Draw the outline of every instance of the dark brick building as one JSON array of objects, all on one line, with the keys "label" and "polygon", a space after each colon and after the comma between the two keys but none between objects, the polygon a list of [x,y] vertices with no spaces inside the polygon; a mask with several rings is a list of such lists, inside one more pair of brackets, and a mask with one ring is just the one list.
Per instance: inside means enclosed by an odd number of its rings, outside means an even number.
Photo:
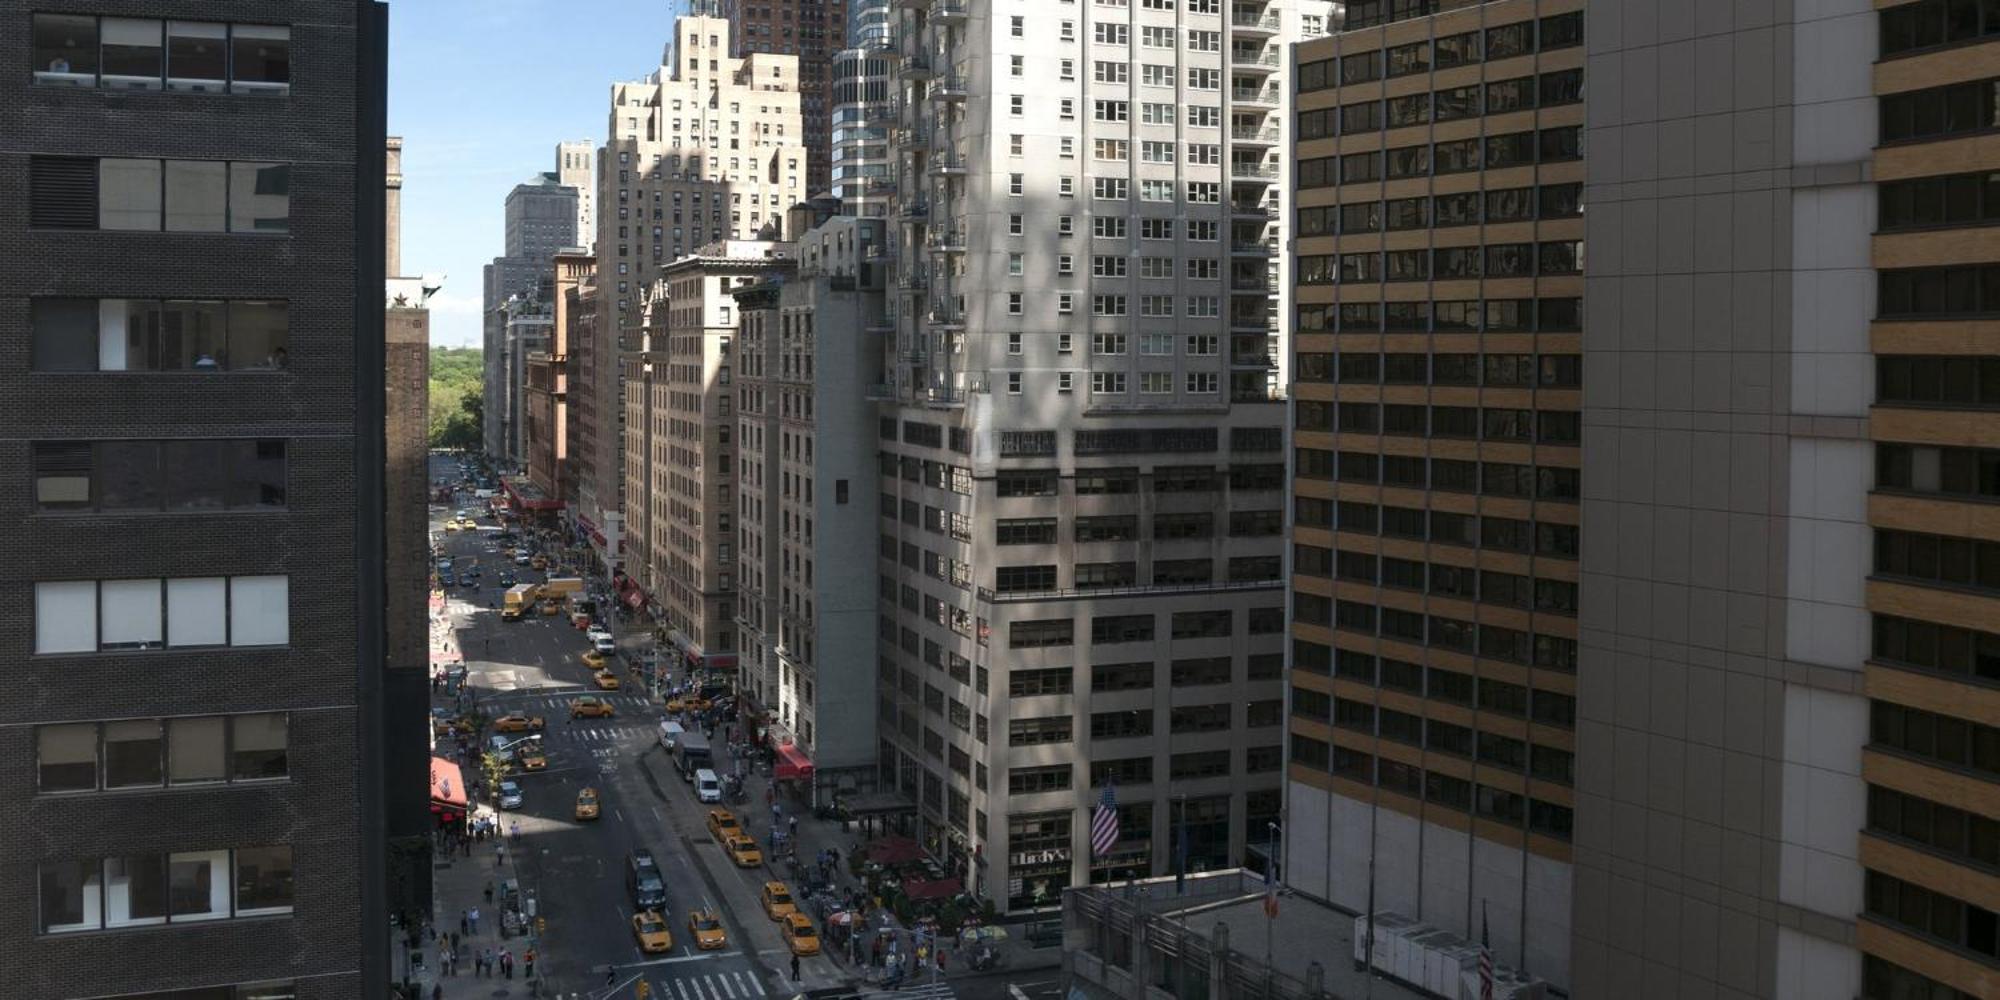
[{"label": "dark brick building", "polygon": [[0,647],[13,672],[0,708],[0,806],[9,816],[0,845],[0,993],[8,997],[341,998],[386,996],[391,885],[412,905],[428,859],[392,878],[383,848],[392,831],[387,776],[423,775],[422,748],[385,721],[425,691],[421,666],[399,681],[385,667],[384,67],[387,9],[368,0],[0,0],[0,302],[0,470]]}]

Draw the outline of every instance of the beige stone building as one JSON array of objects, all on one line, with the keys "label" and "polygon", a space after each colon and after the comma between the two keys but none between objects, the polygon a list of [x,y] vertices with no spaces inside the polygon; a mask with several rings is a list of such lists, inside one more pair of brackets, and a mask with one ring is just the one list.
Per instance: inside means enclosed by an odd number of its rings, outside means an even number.
[{"label": "beige stone building", "polygon": [[602,299],[612,316],[635,317],[638,297],[668,264],[716,240],[752,238],[781,224],[785,208],[804,199],[806,167],[798,88],[798,56],[762,53],[732,59],[728,20],[686,15],[676,20],[674,40],[659,69],[642,81],[614,83],[596,206]]},{"label": "beige stone building", "polygon": [[624,393],[626,412],[626,570],[649,602],[668,639],[673,664],[734,672],[737,666],[734,615],[736,560],[734,519],[736,460],[733,353],[739,313],[732,292],[790,266],[789,245],[768,241],[720,241],[669,266],[650,300],[636,351],[626,355]]}]

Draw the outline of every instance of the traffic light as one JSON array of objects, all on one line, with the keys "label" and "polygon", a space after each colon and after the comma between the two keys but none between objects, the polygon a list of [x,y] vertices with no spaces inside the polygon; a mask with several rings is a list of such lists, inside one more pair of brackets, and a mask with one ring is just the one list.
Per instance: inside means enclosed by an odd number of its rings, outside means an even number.
[{"label": "traffic light", "polygon": [[546,935],[546,917],[538,917],[536,919],[536,932],[538,936]]}]

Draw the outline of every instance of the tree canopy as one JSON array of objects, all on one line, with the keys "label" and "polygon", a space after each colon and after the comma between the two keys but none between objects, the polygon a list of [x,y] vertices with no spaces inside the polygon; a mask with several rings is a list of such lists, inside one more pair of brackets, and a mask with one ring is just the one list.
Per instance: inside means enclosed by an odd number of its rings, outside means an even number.
[{"label": "tree canopy", "polygon": [[483,362],[481,349],[435,347],[430,350],[429,365],[428,433],[430,447],[477,450],[481,446],[483,437]]}]

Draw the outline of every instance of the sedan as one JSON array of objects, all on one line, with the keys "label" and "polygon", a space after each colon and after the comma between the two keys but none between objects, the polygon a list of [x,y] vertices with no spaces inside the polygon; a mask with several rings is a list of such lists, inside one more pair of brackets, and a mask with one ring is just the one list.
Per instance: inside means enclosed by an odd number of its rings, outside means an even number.
[{"label": "sedan", "polygon": [[574,818],[579,821],[598,820],[601,812],[598,794],[594,788],[586,787],[579,792],[575,803]]},{"label": "sedan", "polygon": [[601,690],[619,690],[621,686],[621,681],[613,671],[606,669],[600,669],[593,676],[593,681],[596,687]]},{"label": "sedan", "polygon": [[738,867],[749,868],[760,867],[764,862],[755,841],[747,837],[737,836],[724,843],[726,852]]},{"label": "sedan", "polygon": [[593,640],[593,650],[601,654],[608,655],[614,653],[616,649],[615,639],[608,635],[601,635]]},{"label": "sedan", "polygon": [[583,664],[594,670],[603,669],[607,661],[604,655],[593,650],[584,652],[580,657]]},{"label": "sedan", "polygon": [[526,566],[531,564],[531,558],[527,553],[523,552],[518,554],[514,558],[514,564],[521,566]]},{"label": "sedan", "polygon": [[501,716],[492,721],[492,731],[501,733],[522,732],[539,732],[545,729],[545,718],[537,716],[530,716],[516,712]]},{"label": "sedan", "polygon": [[518,784],[510,780],[503,780],[499,786],[498,804],[500,808],[510,810],[522,808],[523,803],[523,792]]},{"label": "sedan", "polygon": [[703,950],[714,950],[726,947],[728,942],[726,930],[714,910],[698,909],[688,913],[688,927],[698,949]]},{"label": "sedan", "polygon": [[547,758],[543,751],[538,748],[524,749],[517,754],[517,760],[523,771],[539,771],[547,768]]},{"label": "sedan", "polygon": [[635,914],[631,920],[634,935],[642,952],[650,954],[670,951],[673,946],[673,940],[667,924],[657,911],[648,910]]},{"label": "sedan", "polygon": [[573,699],[570,703],[571,718],[589,717],[615,717],[615,709],[611,702],[595,696],[586,695]]}]

